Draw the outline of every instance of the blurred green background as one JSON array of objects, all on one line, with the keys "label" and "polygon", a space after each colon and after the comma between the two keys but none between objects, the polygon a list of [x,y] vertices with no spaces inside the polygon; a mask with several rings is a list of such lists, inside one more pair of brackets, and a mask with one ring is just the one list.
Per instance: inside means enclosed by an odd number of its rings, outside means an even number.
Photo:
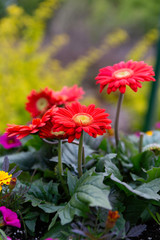
[{"label": "blurred green background", "polygon": [[[114,121],[118,93],[107,95],[104,91],[101,95],[94,79],[98,73],[99,68],[116,63],[123,60],[125,61],[132,59],[137,61],[142,60],[149,64],[155,66],[158,34],[158,27],[160,2],[156,0],[149,1],[141,0],[80,0],[11,0],[0,0],[0,90],[0,120],[1,134],[4,130],[7,123],[24,124],[30,120],[30,116],[25,110],[25,106],[26,98],[32,89],[39,90],[47,86],[55,90],[59,90],[65,85],[70,86],[77,84],[83,87],[87,95],[82,102],[86,104],[94,103],[98,106],[106,108],[110,114],[110,118]],[[120,128],[126,132],[133,132],[143,127],[145,114],[147,110],[149,95],[151,88],[151,83],[144,83],[142,88],[136,94],[128,88],[125,95],[123,107],[121,115]],[[155,121],[158,121],[159,115],[157,115]]]}]

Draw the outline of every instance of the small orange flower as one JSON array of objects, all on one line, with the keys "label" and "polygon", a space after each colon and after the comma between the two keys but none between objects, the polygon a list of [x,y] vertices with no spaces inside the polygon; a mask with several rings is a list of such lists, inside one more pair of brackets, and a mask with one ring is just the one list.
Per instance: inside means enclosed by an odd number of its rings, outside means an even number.
[{"label": "small orange flower", "polygon": [[11,190],[15,188],[17,180],[17,178],[12,178],[10,182],[9,189],[11,189]]},{"label": "small orange flower", "polygon": [[115,211],[109,210],[109,211],[106,223],[106,229],[110,230],[111,229],[114,227],[116,222],[119,217],[120,219],[120,216],[118,212],[119,211]]}]

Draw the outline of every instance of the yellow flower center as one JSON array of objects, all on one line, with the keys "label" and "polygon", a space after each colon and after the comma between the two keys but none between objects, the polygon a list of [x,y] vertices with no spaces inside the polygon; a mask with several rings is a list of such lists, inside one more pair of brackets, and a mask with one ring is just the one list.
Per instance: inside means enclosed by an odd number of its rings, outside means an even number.
[{"label": "yellow flower center", "polygon": [[15,142],[13,139],[10,139],[6,142],[9,144],[11,144]]},{"label": "yellow flower center", "polygon": [[48,105],[48,102],[46,98],[42,98],[38,99],[38,101],[36,103],[37,109],[40,111],[42,111],[46,109]]},{"label": "yellow flower center", "polygon": [[8,172],[2,171],[0,171],[0,186],[4,184],[9,185],[12,178],[12,174],[9,175]]},{"label": "yellow flower center", "polygon": [[124,69],[120,69],[114,72],[113,75],[115,78],[120,79],[127,78],[133,75],[133,70],[126,68],[122,68]]},{"label": "yellow flower center", "polygon": [[65,95],[59,95],[57,98],[58,101],[66,101],[68,97]]},{"label": "yellow flower center", "polygon": [[72,118],[73,121],[79,125],[88,125],[92,123],[93,121],[93,120],[92,116],[86,113],[77,113],[79,114],[75,114]]},{"label": "yellow flower center", "polygon": [[64,135],[66,133],[64,131],[54,132],[51,130],[51,134],[56,135],[54,136]]}]

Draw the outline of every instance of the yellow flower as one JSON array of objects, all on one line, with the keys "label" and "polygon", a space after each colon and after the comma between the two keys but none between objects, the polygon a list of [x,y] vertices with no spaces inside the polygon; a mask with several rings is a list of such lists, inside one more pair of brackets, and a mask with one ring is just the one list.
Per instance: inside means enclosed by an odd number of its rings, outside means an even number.
[{"label": "yellow flower", "polygon": [[152,136],[153,135],[153,131],[148,131],[146,133],[148,136]]},{"label": "yellow flower", "polygon": [[2,189],[2,185],[5,185],[3,184],[8,185],[9,185],[12,178],[12,174],[9,175],[8,172],[2,171],[0,171],[0,192]]}]

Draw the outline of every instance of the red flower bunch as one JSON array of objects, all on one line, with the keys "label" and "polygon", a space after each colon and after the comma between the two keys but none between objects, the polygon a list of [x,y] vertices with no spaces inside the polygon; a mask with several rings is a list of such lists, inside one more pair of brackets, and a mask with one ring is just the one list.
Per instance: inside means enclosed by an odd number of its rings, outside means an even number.
[{"label": "red flower bunch", "polygon": [[100,85],[100,93],[108,85],[107,92],[109,95],[111,92],[115,92],[118,88],[122,94],[125,93],[126,89],[126,85],[128,85],[133,91],[137,92],[139,86],[140,89],[142,86],[140,82],[149,81],[154,81],[156,80],[152,77],[155,75],[152,67],[146,64],[142,61],[139,62],[130,60],[131,61],[126,62],[126,63],[123,61],[119,63],[112,66],[108,66],[101,69],[100,68],[100,72],[96,78],[95,78]]},{"label": "red flower bunch", "polygon": [[87,107],[77,102],[71,104],[71,106],[67,106],[64,108],[59,108],[54,117],[54,121],[53,132],[57,132],[61,131],[66,133],[68,137],[68,142],[72,142],[75,138],[79,139],[81,135],[82,131],[84,131],[94,138],[98,135],[104,135],[102,134],[106,132],[106,129],[111,129],[111,124],[110,126],[111,121],[107,117],[110,115],[107,113],[105,113],[105,109],[95,108],[95,104],[92,104]]},{"label": "red flower bunch", "polygon": [[41,116],[50,108],[54,105],[58,106],[65,105],[74,101],[76,101],[81,98],[84,93],[83,89],[82,88],[78,88],[77,85],[72,86],[74,87],[69,88],[65,86],[61,91],[54,91],[48,88],[44,88],[46,89],[39,91],[41,92],[37,92],[34,90],[33,89],[28,97],[27,96],[28,101],[26,104],[26,110],[30,113],[32,117],[37,117]]}]

